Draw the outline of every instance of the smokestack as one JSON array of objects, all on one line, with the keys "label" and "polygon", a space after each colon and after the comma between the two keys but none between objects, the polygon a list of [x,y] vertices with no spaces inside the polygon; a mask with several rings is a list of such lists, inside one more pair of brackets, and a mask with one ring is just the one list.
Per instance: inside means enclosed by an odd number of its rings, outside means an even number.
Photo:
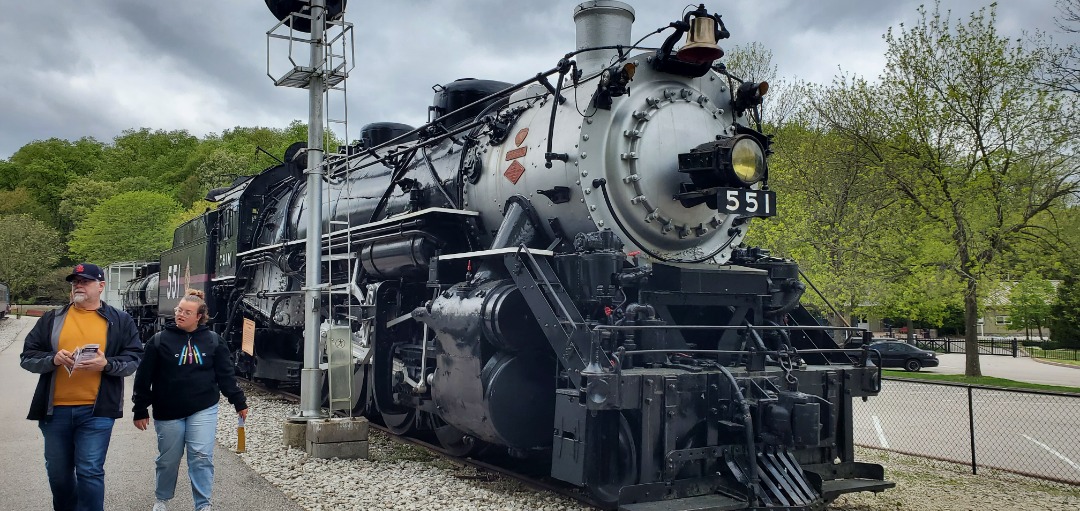
[{"label": "smokestack", "polygon": [[[634,9],[628,4],[614,0],[590,0],[577,5],[574,10],[574,19],[576,26],[576,41],[578,50],[593,47],[622,45],[628,47],[631,43],[631,29],[635,16]],[[589,77],[610,65],[618,53],[616,49],[581,52],[575,57],[579,68],[585,77]]]}]

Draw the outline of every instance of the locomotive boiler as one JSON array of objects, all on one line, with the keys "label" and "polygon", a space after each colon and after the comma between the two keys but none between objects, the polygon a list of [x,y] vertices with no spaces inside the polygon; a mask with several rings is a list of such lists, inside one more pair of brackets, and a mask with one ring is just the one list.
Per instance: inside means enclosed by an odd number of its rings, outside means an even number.
[{"label": "locomotive boiler", "polygon": [[[304,248],[312,205],[305,203],[304,145],[294,144],[280,164],[211,194],[219,207],[183,227],[158,274],[132,284],[134,291],[157,287],[160,319],[169,319],[173,289],[204,284],[214,313],[212,324],[233,347],[241,373],[273,384],[297,382],[302,365],[305,287],[321,289],[322,343],[346,342],[355,357],[354,409],[400,434],[430,431],[450,454],[467,455],[498,450],[520,459],[541,460],[549,476],[583,488],[602,504],[623,509],[821,509],[843,492],[886,490],[882,466],[854,461],[852,401],[880,391],[880,373],[864,353],[845,352],[800,303],[803,288],[796,263],[741,244],[754,218],[777,215],[777,192],[769,188],[770,138],[761,131],[759,106],[769,85],[745,81],[725,70],[716,41],[729,35],[720,16],[699,5],[657,32],[669,32],[659,48],[645,49],[630,39],[634,8],[614,0],[592,0],[576,7],[577,45],[551,68],[517,84],[464,78],[438,87],[428,123],[418,128],[384,121],[367,125],[358,141],[327,160],[323,185],[321,261],[307,261]],[[303,282],[306,264],[322,264],[324,282]]]}]

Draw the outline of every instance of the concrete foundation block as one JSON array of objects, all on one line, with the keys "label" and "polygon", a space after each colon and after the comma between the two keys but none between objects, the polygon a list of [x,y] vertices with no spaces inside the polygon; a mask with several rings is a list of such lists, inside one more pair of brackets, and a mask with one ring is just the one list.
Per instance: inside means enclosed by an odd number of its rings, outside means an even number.
[{"label": "concrete foundation block", "polygon": [[322,420],[314,420],[307,422],[306,439],[308,443],[322,444],[365,441],[368,439],[369,424],[366,418],[333,418]]},{"label": "concrete foundation block", "polygon": [[315,458],[364,459],[368,459],[368,441],[358,441],[322,443],[307,442],[307,451],[310,456]]},{"label": "concrete foundation block", "polygon": [[286,421],[283,425],[283,445],[292,448],[302,449],[306,447],[307,422],[300,422]]}]

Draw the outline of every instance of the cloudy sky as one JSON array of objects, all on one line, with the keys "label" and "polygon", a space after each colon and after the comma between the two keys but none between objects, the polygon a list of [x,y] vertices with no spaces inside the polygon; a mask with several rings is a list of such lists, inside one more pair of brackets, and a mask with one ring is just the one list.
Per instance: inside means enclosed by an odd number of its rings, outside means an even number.
[{"label": "cloudy sky", "polygon": [[[107,142],[129,128],[184,129],[198,136],[238,126],[284,127],[293,119],[307,120],[307,91],[275,87],[268,75],[267,31],[277,22],[261,0],[104,0],[63,2],[0,0],[0,160],[30,141],[55,137],[74,140],[86,135]],[[573,8],[580,0],[352,0],[346,18],[355,25],[356,66],[347,84],[350,139],[368,122],[387,121],[423,124],[432,95],[431,86],[466,77],[518,82],[554,66],[561,55],[574,49]],[[720,45],[726,47],[758,41],[772,52],[781,78],[826,83],[842,71],[874,79],[882,69],[885,46],[881,37],[888,28],[915,21],[920,0],[762,0],[706,3],[710,11],[720,12],[733,37]],[[998,7],[999,31],[1010,36],[1041,29],[1062,40],[1053,19],[1060,14],[1053,0],[1003,0]],[[686,1],[635,1],[634,40],[681,17]],[[269,73],[279,75],[289,68],[289,48],[278,42],[269,46]],[[962,19],[991,0],[943,0],[941,8]],[[307,64],[307,48],[293,49],[299,65]],[[647,46],[660,46],[662,34],[642,43]]]}]

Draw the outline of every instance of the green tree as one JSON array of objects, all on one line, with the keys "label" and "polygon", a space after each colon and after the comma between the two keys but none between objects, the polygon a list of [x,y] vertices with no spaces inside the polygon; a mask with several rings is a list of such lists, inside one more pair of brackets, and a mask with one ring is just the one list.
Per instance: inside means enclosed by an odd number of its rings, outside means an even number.
[{"label": "green tree", "polygon": [[248,174],[248,168],[240,157],[223,149],[216,149],[197,167],[196,173],[203,195],[211,189],[228,185],[232,183],[236,177]]},{"label": "green tree", "polygon": [[103,144],[91,138],[85,137],[74,142],[55,138],[26,144],[13,154],[3,172],[10,173],[12,177],[4,178],[4,182],[9,182],[8,188],[21,187],[26,188],[36,202],[42,205],[39,213],[35,213],[35,217],[51,226],[63,229],[62,221],[58,211],[62,193],[69,181],[91,175],[97,170],[101,163]]},{"label": "green tree", "polygon": [[778,216],[755,224],[747,243],[760,244],[781,255],[795,259],[822,296],[807,292],[804,299],[828,311],[825,300],[837,308],[836,312],[847,322],[858,307],[864,303],[873,290],[881,287],[883,275],[879,270],[881,253],[888,253],[882,230],[888,228],[889,219],[884,215],[895,199],[888,197],[872,169],[861,165],[850,144],[835,134],[809,127],[805,119],[788,123],[775,132],[777,152],[770,161],[770,187],[778,191]]},{"label": "green tree", "polygon": [[1037,86],[1048,65],[1047,47],[1003,38],[996,32],[996,9],[991,5],[988,17],[984,10],[972,14],[967,23],[953,22],[935,8],[933,15],[919,7],[921,18],[913,26],[886,33],[886,68],[877,85],[844,78],[835,83],[845,101],[818,109],[831,125],[876,158],[886,180],[903,198],[908,221],[935,225],[949,245],[949,257],[941,261],[963,282],[967,350],[966,375],[980,376],[975,324],[979,314],[980,285],[992,280],[997,259],[1043,225],[1043,217],[1080,191],[1080,172],[1076,158],[1078,98]]},{"label": "green tree", "polygon": [[0,281],[8,284],[13,295],[21,299],[30,298],[40,278],[47,273],[57,264],[63,252],[63,246],[58,232],[44,223],[27,215],[0,215]]},{"label": "green tree", "polygon": [[70,273],[71,269],[68,265],[63,267],[55,268],[47,272],[39,278],[33,294],[34,299],[48,303],[59,304],[69,302],[71,297],[71,288],[69,283],[65,279]]},{"label": "green tree", "polygon": [[58,213],[67,225],[74,226],[89,215],[97,204],[114,196],[117,192],[117,184],[91,180],[71,181],[62,193]]},{"label": "green tree", "polygon": [[[1072,44],[1062,48],[1056,48],[1052,55],[1049,75],[1043,84],[1055,89],[1074,93],[1080,93],[1080,45]],[[1056,4],[1060,12],[1060,16],[1055,17],[1055,22],[1062,31],[1074,34],[1080,32],[1080,0],[1057,0]]]},{"label": "green tree", "polygon": [[165,194],[145,191],[134,191],[120,194],[100,203],[73,232],[69,245],[71,252],[80,258],[104,265],[119,261],[156,259],[162,251],[170,246],[172,239],[172,220],[182,209],[175,199]]},{"label": "green tree", "polygon": [[103,163],[94,178],[105,181],[113,181],[128,177],[146,177],[161,188],[172,188],[186,177],[184,170],[188,161],[199,145],[199,139],[184,130],[165,131],[143,128],[136,130],[126,130],[114,139],[113,144],[103,152]]},{"label": "green tree", "polygon": [[1058,346],[1070,348],[1080,348],[1080,279],[1075,275],[1070,275],[1058,286],[1055,301],[1051,306],[1050,313],[1049,327],[1051,331],[1050,337]]},{"label": "green tree", "polygon": [[18,187],[12,190],[0,190],[0,215],[23,214],[27,214],[35,218],[44,218],[47,214],[44,210],[44,206],[36,201],[28,190],[23,187]]},{"label": "green tree", "polygon": [[153,182],[149,179],[143,176],[125,177],[118,182],[116,184],[117,193],[121,193],[133,191],[140,191],[145,190],[152,191],[154,186]]},{"label": "green tree", "polygon": [[15,190],[19,180],[16,165],[7,160],[0,160],[0,191]]},{"label": "green tree", "polygon": [[1027,273],[1022,280],[1013,284],[1009,292],[1009,316],[1011,329],[1021,329],[1025,330],[1027,338],[1030,339],[1031,330],[1036,329],[1041,340],[1043,336],[1042,328],[1048,325],[1051,303],[1054,297],[1054,288],[1050,281],[1044,279],[1034,273]]},{"label": "green tree", "polygon": [[171,225],[173,230],[183,224],[209,211],[216,209],[217,204],[203,200],[198,200],[191,207],[186,209],[175,215],[171,220]]}]

